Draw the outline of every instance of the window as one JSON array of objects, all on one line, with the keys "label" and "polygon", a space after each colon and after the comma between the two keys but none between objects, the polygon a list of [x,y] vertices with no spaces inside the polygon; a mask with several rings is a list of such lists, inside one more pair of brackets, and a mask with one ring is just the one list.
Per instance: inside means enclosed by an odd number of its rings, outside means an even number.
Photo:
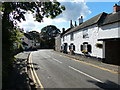
[{"label": "window", "polygon": [[86,42],[84,42],[80,47],[82,52],[83,51],[90,52],[91,53],[92,52],[92,48],[91,45]]},{"label": "window", "polygon": [[75,52],[75,46],[72,42],[69,46],[69,50],[74,50]]},{"label": "window", "polygon": [[63,48],[63,52],[66,53],[67,53],[68,44],[66,43],[64,43]]},{"label": "window", "polygon": [[87,47],[87,51],[91,53],[92,51],[91,52],[92,48],[90,44],[88,44]]},{"label": "window", "polygon": [[88,30],[84,30],[83,33],[83,38],[89,38],[88,34]]},{"label": "window", "polygon": [[87,44],[83,44],[83,50],[86,50],[87,52]]},{"label": "window", "polygon": [[75,34],[71,33],[70,38],[70,40],[74,40],[74,35]]}]

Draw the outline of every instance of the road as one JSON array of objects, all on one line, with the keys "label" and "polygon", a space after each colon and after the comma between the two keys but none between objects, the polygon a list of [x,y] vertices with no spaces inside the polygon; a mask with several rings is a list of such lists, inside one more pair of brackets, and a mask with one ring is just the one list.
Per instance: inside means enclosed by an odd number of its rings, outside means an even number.
[{"label": "road", "polygon": [[93,67],[88,64],[81,63],[69,58],[62,56],[64,55],[59,54],[52,50],[39,50],[31,53],[32,61],[35,68],[35,70],[40,81],[44,88],[98,88],[102,89],[109,88],[118,88],[119,85],[118,80],[118,74],[110,72]]}]

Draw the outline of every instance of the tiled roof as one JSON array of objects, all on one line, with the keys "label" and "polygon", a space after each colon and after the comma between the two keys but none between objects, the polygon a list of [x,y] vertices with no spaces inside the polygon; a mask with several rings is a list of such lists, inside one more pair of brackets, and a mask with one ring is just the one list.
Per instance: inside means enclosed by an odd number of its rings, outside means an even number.
[{"label": "tiled roof", "polygon": [[101,25],[111,24],[112,23],[120,21],[120,10],[119,12],[108,14],[104,20],[104,21]]},{"label": "tiled roof", "polygon": [[80,25],[72,28],[68,28],[65,32],[60,35],[63,36],[65,35],[79,30],[92,25],[97,24],[100,26],[104,25],[109,24],[120,21],[120,12],[112,13],[108,14],[103,12],[104,13],[101,13],[88,20],[84,22]]},{"label": "tiled roof", "polygon": [[68,28],[68,29],[61,33],[61,37],[65,34],[73,28]]},{"label": "tiled roof", "polygon": [[80,25],[72,28],[68,31],[65,33],[63,34],[65,35],[70,33],[81,29],[92,25],[97,24],[100,19],[102,16],[102,15],[106,15],[106,13],[102,12],[104,13],[101,13],[88,20],[84,22]]}]

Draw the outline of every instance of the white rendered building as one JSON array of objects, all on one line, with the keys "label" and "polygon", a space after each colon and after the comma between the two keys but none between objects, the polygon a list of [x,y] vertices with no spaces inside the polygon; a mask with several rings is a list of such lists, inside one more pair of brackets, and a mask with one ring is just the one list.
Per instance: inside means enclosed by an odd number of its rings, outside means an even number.
[{"label": "white rendered building", "polygon": [[113,13],[108,14],[103,12],[84,22],[83,21],[81,16],[81,18],[78,26],[73,26],[72,22],[71,20],[70,25],[71,27],[64,31],[63,32],[61,35],[61,45],[63,52],[67,53],[71,52],[71,44],[74,45],[74,53],[77,54],[83,55],[86,54],[88,56],[97,58],[104,59],[105,62],[114,63],[118,63],[120,56],[119,54],[118,56],[120,45],[120,5],[119,7],[116,3],[115,6],[112,8],[114,9]]}]

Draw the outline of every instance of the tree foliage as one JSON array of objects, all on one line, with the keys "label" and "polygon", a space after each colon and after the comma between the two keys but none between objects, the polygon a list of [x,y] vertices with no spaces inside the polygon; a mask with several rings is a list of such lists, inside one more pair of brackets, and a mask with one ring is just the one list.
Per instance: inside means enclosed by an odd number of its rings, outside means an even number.
[{"label": "tree foliage", "polygon": [[38,22],[41,22],[45,16],[46,17],[54,18],[58,15],[61,14],[64,9],[65,11],[65,7],[60,5],[60,3],[58,2],[5,2],[2,4],[3,10],[2,8],[3,12],[7,12],[9,15],[12,11],[13,18],[19,20],[17,21],[21,21],[21,19],[25,20],[25,18],[24,14],[28,11],[30,11],[35,14],[35,17]]},{"label": "tree foliage", "polygon": [[41,41],[41,45],[43,45],[40,47],[45,48],[54,48],[55,42],[54,36],[55,38],[59,33],[60,35],[60,31],[56,26],[52,25],[48,25],[50,26],[47,26],[41,29],[40,37]]},{"label": "tree foliage", "polygon": [[28,33],[35,42],[36,44],[38,42],[39,44],[40,40],[40,33],[36,31],[32,31],[28,32]]},{"label": "tree foliage", "polygon": [[2,55],[3,61],[3,77],[5,72],[6,74],[6,71],[10,69],[13,58],[14,54],[13,52],[14,52],[13,48],[14,49],[13,45],[15,41],[16,41],[18,36],[17,36],[18,31],[16,27],[16,21],[20,21],[19,22],[22,20],[25,20],[25,16],[24,16],[27,11],[30,11],[35,15],[36,21],[41,22],[45,16],[46,17],[54,18],[61,13],[62,13],[63,10],[65,10],[65,7],[60,5],[60,3],[58,2],[3,2],[1,6],[0,7],[0,14],[1,12],[3,13],[2,16],[2,45],[3,51],[2,49],[3,53]]}]

